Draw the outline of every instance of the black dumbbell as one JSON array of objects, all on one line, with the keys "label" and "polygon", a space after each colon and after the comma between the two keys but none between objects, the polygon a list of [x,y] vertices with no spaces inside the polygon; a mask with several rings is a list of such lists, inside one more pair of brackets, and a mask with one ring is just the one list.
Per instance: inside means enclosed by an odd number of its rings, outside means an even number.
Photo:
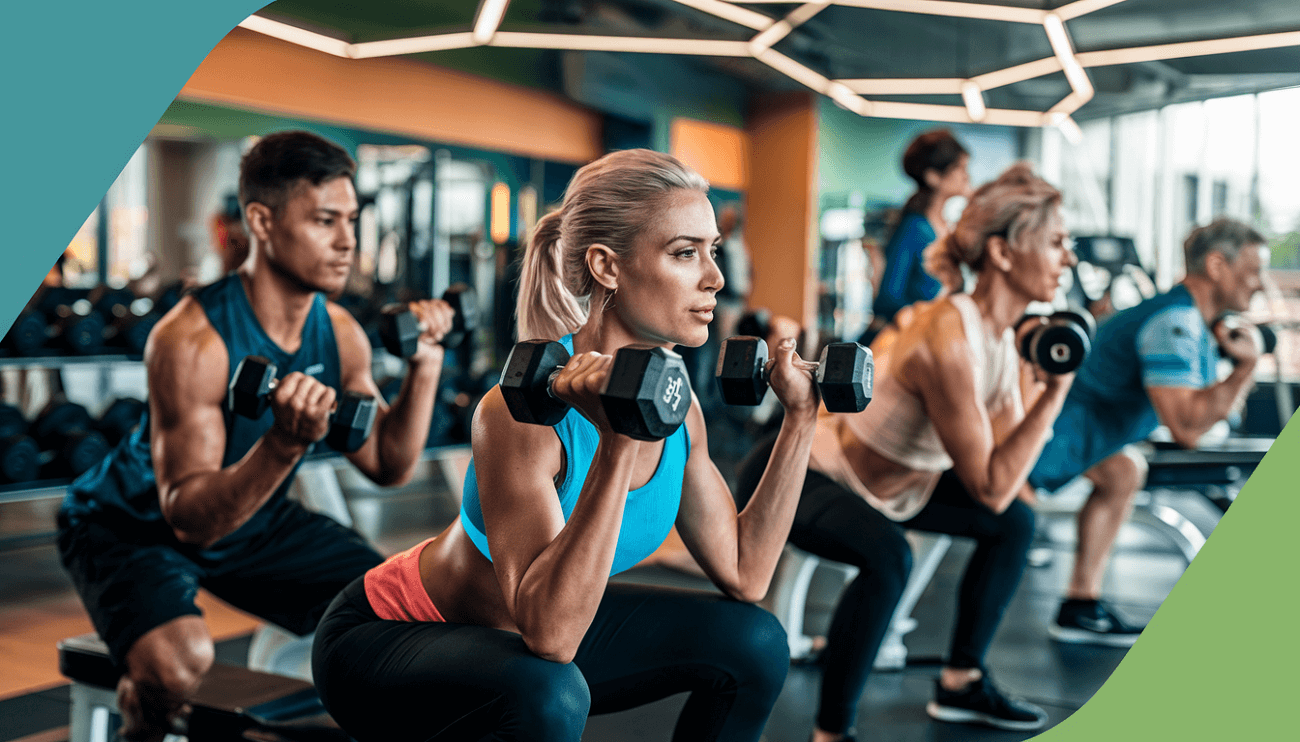
[{"label": "black dumbbell", "polygon": [[20,410],[10,405],[0,403],[0,482],[9,483],[29,482],[38,478],[40,453],[39,448],[33,439],[27,435],[28,424]]},{"label": "black dumbbell", "polygon": [[[259,419],[269,408],[269,395],[277,386],[277,367],[270,360],[260,356],[250,355],[241,360],[228,386],[227,405],[235,413],[250,419]],[[338,451],[353,452],[361,448],[371,433],[377,412],[377,403],[373,396],[351,391],[344,391],[339,394],[330,419],[330,428],[324,440],[331,447]]]},{"label": "black dumbbell", "polygon": [[[684,421],[692,401],[686,366],[678,354],[660,347],[627,347],[617,350],[600,398],[605,412],[615,432],[643,441],[656,441],[670,436]],[[517,343],[508,357],[499,382],[502,395],[513,418],[524,423],[553,426],[563,419],[569,408],[568,403],[552,395],[551,385],[556,375],[570,359],[570,353],[556,341],[530,340]]]},{"label": "black dumbbell", "polygon": [[[856,343],[831,343],[823,349],[819,362],[810,363],[822,398],[829,412],[861,412],[870,402],[873,391],[874,364],[871,349]],[[768,389],[768,348],[764,339],[750,336],[735,336],[722,341],[715,375],[724,400],[731,405],[758,405]]]},{"label": "black dumbbell", "polygon": [[[409,358],[417,352],[419,337],[425,330],[414,313],[403,303],[388,304],[381,310],[380,337],[383,345],[387,351],[398,358]],[[442,300],[450,304],[454,311],[452,327],[439,343],[445,348],[457,348],[478,328],[479,313],[476,294],[468,284],[458,283],[449,287],[442,296]]]},{"label": "black dumbbell", "polygon": [[39,302],[38,309],[45,314],[47,338],[52,340],[54,346],[78,355],[92,355],[102,351],[106,323],[103,317],[95,311],[87,290],[64,288],[50,288]]},{"label": "black dumbbell", "polygon": [[[1211,326],[1212,332],[1217,333],[1218,326],[1222,324],[1226,327],[1229,335],[1233,339],[1237,339],[1243,333],[1249,333],[1255,341],[1255,346],[1259,355],[1265,355],[1273,353],[1277,344],[1277,335],[1275,330],[1267,324],[1251,324],[1245,321],[1237,312],[1226,312],[1215,319]],[[1224,352],[1220,349],[1221,356],[1228,357]]]},{"label": "black dumbbell", "polygon": [[[1028,331],[1022,338],[1019,349],[1022,357],[1048,373],[1061,375],[1074,372],[1083,362],[1091,347],[1091,343],[1095,330],[1095,321],[1089,313],[1083,310],[1057,311],[1046,318],[1047,322]],[[1030,319],[1038,319],[1042,315],[1026,315],[1016,324],[1017,328]]]},{"label": "black dumbbell", "polygon": [[97,464],[110,452],[110,446],[102,435],[92,429],[92,419],[85,406],[65,401],[58,401],[48,405],[31,425],[31,434],[40,449],[52,454],[42,467],[42,475],[53,478],[76,477]]},{"label": "black dumbbell", "polygon": [[138,399],[123,397],[114,400],[105,410],[93,425],[93,429],[102,434],[110,446],[115,446],[124,438],[130,435],[140,422],[147,407],[146,403]]},{"label": "black dumbbell", "polygon": [[2,343],[4,347],[21,356],[32,356],[40,353],[46,341],[46,322],[44,314],[38,311],[28,310],[21,313],[4,337]]}]

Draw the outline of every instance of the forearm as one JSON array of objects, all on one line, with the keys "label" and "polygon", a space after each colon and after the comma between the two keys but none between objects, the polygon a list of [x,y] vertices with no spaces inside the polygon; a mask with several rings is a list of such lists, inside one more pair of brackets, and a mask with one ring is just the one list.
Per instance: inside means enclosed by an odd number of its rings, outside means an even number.
[{"label": "forearm", "polygon": [[1170,420],[1166,422],[1176,443],[1187,448],[1193,448],[1196,443],[1213,425],[1227,417],[1235,405],[1242,403],[1252,384],[1255,361],[1246,361],[1235,366],[1229,376],[1217,383],[1196,392],[1191,397],[1191,403],[1179,406]]},{"label": "forearm", "polygon": [[159,493],[164,515],[176,536],[182,542],[207,547],[238,529],[266,503],[286,479],[308,447],[283,441],[269,433],[256,443],[240,461],[217,471],[192,474],[169,486],[159,485]]},{"label": "forearm", "polygon": [[719,586],[732,597],[744,601],[755,602],[765,595],[791,527],[803,487],[816,427],[816,415],[804,419],[784,418],[765,471],[748,504],[737,516],[736,539],[736,569],[733,582],[729,579]]},{"label": "forearm", "polygon": [[426,444],[440,381],[441,364],[427,363],[410,367],[397,397],[379,422],[376,430],[378,461],[374,472],[366,472],[378,485],[389,486],[404,483],[410,478]]},{"label": "forearm", "polygon": [[1040,455],[1048,433],[1061,409],[1068,388],[1062,387],[1045,391],[1027,411],[1024,418],[990,454],[987,491],[979,493],[979,499],[994,512],[1001,513],[1008,507],[1025,485],[1030,471]]},{"label": "forearm", "polygon": [[530,649],[541,657],[561,662],[569,662],[587,630],[601,601],[614,560],[624,509],[639,446],[636,441],[620,436],[608,436],[598,446],[577,503],[560,533],[532,562],[520,579],[514,601],[514,619]]}]

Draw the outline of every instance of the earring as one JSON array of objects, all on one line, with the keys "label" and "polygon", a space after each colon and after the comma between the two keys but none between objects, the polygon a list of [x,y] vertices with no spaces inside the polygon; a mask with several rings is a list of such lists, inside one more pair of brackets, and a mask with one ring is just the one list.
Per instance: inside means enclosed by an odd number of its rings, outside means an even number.
[{"label": "earring", "polygon": [[613,300],[617,291],[616,287],[607,293],[606,298],[603,304],[602,312],[607,312],[610,308]]}]

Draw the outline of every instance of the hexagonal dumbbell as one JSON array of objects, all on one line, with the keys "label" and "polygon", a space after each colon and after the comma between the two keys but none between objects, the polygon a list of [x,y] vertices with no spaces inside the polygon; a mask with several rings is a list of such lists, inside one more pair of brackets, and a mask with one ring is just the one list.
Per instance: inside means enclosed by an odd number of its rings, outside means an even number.
[{"label": "hexagonal dumbbell", "polygon": [[[659,347],[625,347],[617,351],[601,396],[602,406],[615,432],[640,440],[651,441],[663,439],[675,432],[684,420],[691,404],[691,393],[685,364],[677,354]],[[517,343],[512,350],[501,375],[500,390],[512,417],[519,422],[543,425],[556,425],[567,413],[570,405],[554,396],[551,386],[557,374],[570,359],[570,353],[558,341],[530,340]]]},{"label": "hexagonal dumbbell", "polygon": [[1236,339],[1243,333],[1247,333],[1251,335],[1259,355],[1273,354],[1277,344],[1277,335],[1275,330],[1267,324],[1252,324],[1246,321],[1236,312],[1226,312],[1215,319],[1211,326],[1211,330],[1216,333],[1220,323],[1226,327],[1231,338]]},{"label": "hexagonal dumbbell", "polygon": [[[1095,332],[1095,321],[1088,312],[1081,310],[1058,311],[1047,317],[1047,323],[1033,328],[1022,337],[1019,349],[1023,358],[1050,374],[1066,374],[1074,372],[1083,362],[1090,350],[1092,338]],[[1043,315],[1026,315],[1017,323],[1017,327],[1029,320],[1038,318]]]},{"label": "hexagonal dumbbell", "polygon": [[[807,364],[815,373],[815,378],[827,410],[833,412],[861,412],[872,398],[874,367],[871,350],[857,343],[831,343],[824,348],[819,361]],[[769,379],[767,344],[762,338],[748,336],[734,336],[722,342],[715,376],[725,402],[735,405],[758,405],[767,391]]]},{"label": "hexagonal dumbbell", "polygon": [[[416,316],[405,304],[395,303],[383,307],[379,334],[385,349],[394,356],[401,358],[409,358],[415,354],[421,334],[427,329],[421,324]],[[442,339],[439,344],[446,348],[456,348],[465,342],[479,326],[479,312],[476,294],[471,287],[461,282],[448,287],[441,299],[451,305],[455,312],[451,329]]]},{"label": "hexagonal dumbbell", "polygon": [[[239,363],[228,387],[227,404],[233,412],[249,419],[259,419],[269,407],[269,395],[277,386],[277,367],[270,360],[260,356],[247,356]],[[350,391],[344,391],[339,394],[330,419],[330,428],[324,440],[330,447],[343,452],[354,452],[364,444],[372,430],[377,410],[376,400],[372,396]]]}]

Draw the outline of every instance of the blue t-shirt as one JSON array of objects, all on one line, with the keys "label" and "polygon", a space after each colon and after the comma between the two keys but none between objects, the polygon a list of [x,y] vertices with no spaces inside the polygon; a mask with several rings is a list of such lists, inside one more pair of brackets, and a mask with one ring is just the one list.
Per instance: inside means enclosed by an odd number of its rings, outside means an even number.
[{"label": "blue t-shirt", "polygon": [[[637,564],[657,549],[669,534],[678,512],[685,466],[691,448],[687,428],[684,423],[666,439],[656,471],[645,485],[628,493],[611,573],[616,574]],[[595,427],[575,409],[571,409],[554,428],[563,448],[566,460],[564,480],[556,490],[566,522],[576,505],[599,442],[599,435]],[[491,561],[491,556],[483,519],[474,464],[471,460],[465,479],[460,517],[464,528],[481,553]],[[569,352],[573,352],[572,335],[559,340]]]},{"label": "blue t-shirt", "polygon": [[1146,390],[1150,387],[1175,387],[1204,388],[1216,382],[1219,357],[1217,343],[1186,288],[1180,284],[1164,295],[1156,296],[1113,316],[1100,326],[1090,352],[1080,368],[1054,427],[1054,432],[1028,479],[1034,486],[1054,490],[1127,445],[1146,439],[1160,423]]},{"label": "blue t-shirt", "polygon": [[924,270],[922,256],[924,249],[936,240],[936,234],[933,227],[924,215],[914,212],[905,212],[900,223],[885,248],[886,265],[878,295],[874,301],[873,314],[884,320],[890,320],[902,308],[920,301],[933,299],[942,287],[939,281]]},{"label": "blue t-shirt", "polygon": [[[246,355],[262,355],[277,365],[277,378],[298,370],[338,390],[340,384],[341,367],[336,339],[324,296],[317,294],[303,328],[301,347],[292,355],[279,347],[260,326],[237,275],[231,274],[193,294],[225,345],[229,356],[228,379]],[[120,443],[100,464],[90,469],[71,484],[62,504],[60,516],[72,524],[84,519],[95,519],[115,527],[162,538],[171,533],[163,521],[152,462],[149,435],[149,417],[147,409],[137,429]],[[285,495],[297,469],[297,464],[271,498],[241,527],[201,552],[204,557],[216,559],[245,548],[291,506]],[[274,413],[269,409],[257,420],[240,417],[224,409],[225,439],[222,466],[227,467],[243,458],[274,422]]]}]

